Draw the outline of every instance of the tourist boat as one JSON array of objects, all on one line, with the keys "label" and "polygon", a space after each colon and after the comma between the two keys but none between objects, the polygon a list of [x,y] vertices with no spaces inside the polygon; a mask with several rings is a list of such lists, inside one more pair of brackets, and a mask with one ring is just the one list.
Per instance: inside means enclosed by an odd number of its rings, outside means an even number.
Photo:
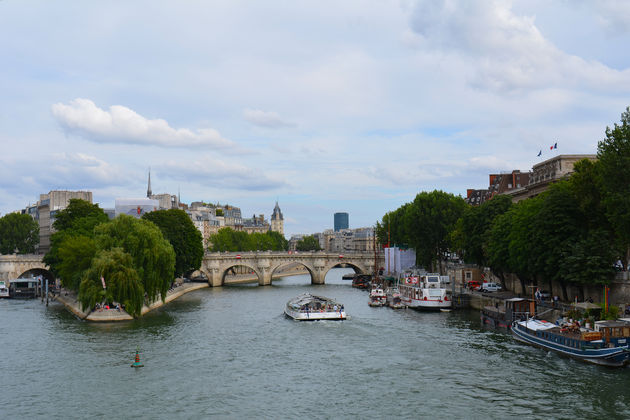
[{"label": "tourist boat", "polygon": [[321,296],[313,295],[309,293],[304,293],[288,301],[285,307],[285,314],[295,320],[303,321],[310,320],[342,320],[346,319],[346,315],[343,304],[338,303],[332,299]]},{"label": "tourist boat", "polygon": [[342,278],[342,280],[353,280],[355,278],[356,274],[357,273],[351,272],[353,273],[348,273],[343,275]]},{"label": "tourist boat", "polygon": [[481,321],[482,323],[493,327],[510,328],[514,321],[527,319],[530,316],[535,315],[535,303],[534,301],[522,298],[511,298],[505,300],[502,306],[485,306],[481,311]]},{"label": "tourist boat", "polygon": [[594,364],[617,367],[626,365],[630,360],[630,349],[628,343],[630,332],[630,324],[617,321],[601,324],[598,331],[582,328],[576,325],[570,325],[562,327],[546,321],[534,319],[529,319],[521,321],[514,321],[511,331],[516,340],[535,346],[554,351],[558,353]]},{"label": "tourist boat", "polygon": [[394,309],[400,309],[406,307],[402,300],[401,294],[397,286],[394,286],[387,289],[386,296],[386,305]]},{"label": "tourist boat", "polygon": [[9,296],[9,290],[7,287],[5,282],[4,281],[0,281],[0,298],[8,298]]},{"label": "tourist boat", "polygon": [[16,279],[9,280],[9,291],[11,298],[34,298],[37,296],[38,282],[37,278],[20,278]]},{"label": "tourist boat", "polygon": [[408,307],[415,309],[428,310],[437,310],[451,308],[452,302],[450,292],[445,287],[449,282],[449,277],[433,273],[421,275],[408,274],[404,278],[402,284],[399,285],[402,303]]},{"label": "tourist boat", "polygon": [[384,306],[386,302],[386,295],[381,286],[375,285],[370,292],[368,304],[373,307],[377,307]]}]

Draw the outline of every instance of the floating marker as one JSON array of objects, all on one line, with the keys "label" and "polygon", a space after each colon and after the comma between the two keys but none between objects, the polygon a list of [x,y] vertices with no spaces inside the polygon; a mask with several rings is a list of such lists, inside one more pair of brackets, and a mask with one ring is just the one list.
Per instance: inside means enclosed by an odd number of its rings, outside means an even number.
[{"label": "floating marker", "polygon": [[140,362],[139,353],[139,349],[137,348],[135,356],[135,360],[134,363],[131,364],[131,367],[137,368],[145,366]]}]

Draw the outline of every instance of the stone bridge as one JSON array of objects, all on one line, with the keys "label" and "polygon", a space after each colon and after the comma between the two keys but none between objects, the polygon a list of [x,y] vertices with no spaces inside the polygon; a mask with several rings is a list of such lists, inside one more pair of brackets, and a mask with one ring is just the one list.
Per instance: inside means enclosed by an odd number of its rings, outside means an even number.
[{"label": "stone bridge", "polygon": [[[365,253],[345,254],[318,252],[302,252],[294,253],[265,251],[267,252],[221,253],[205,253],[200,270],[208,279],[210,286],[222,286],[225,282],[226,275],[231,268],[237,266],[243,266],[248,268],[257,276],[259,285],[271,285],[274,272],[289,265],[300,264],[310,273],[312,284],[324,284],[326,275],[331,268],[345,266],[353,268],[356,273],[374,273],[375,258],[373,253]],[[383,256],[379,254],[378,261],[379,268],[384,264]]]},{"label": "stone bridge", "polygon": [[[243,266],[249,268],[258,279],[258,285],[271,285],[274,272],[295,264],[301,264],[310,274],[312,284],[324,284],[326,275],[331,268],[345,266],[352,268],[358,273],[374,273],[374,253],[361,253],[345,254],[318,252],[307,252],[295,253],[266,251],[262,252],[228,253],[205,253],[200,270],[208,279],[210,286],[222,286],[225,282],[226,275],[231,268],[237,266]],[[41,275],[51,281],[55,280],[47,265],[42,262],[43,255],[32,254],[24,255],[14,255],[0,255],[0,280],[4,280]],[[383,255],[378,255],[378,267],[384,266]]]},{"label": "stone bridge", "polygon": [[0,255],[0,280],[8,280],[23,277],[34,277],[40,275],[52,281],[54,280],[54,276],[50,272],[48,266],[42,262],[43,255],[33,254],[18,255],[14,254],[12,255]]}]

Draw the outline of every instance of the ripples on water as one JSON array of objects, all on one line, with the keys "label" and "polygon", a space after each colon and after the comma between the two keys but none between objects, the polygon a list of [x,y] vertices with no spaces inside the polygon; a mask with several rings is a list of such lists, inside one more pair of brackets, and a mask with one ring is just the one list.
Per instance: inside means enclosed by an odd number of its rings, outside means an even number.
[{"label": "ripples on water", "polygon": [[[238,286],[195,291],[134,322],[102,325],[78,321],[57,303],[47,308],[38,301],[0,300],[3,325],[0,335],[2,390],[0,398],[0,418],[52,417],[57,418],[247,418],[283,419],[406,418],[630,418],[629,369],[609,369],[581,363],[514,342],[506,332],[481,328],[478,311],[431,313],[368,307],[366,292],[353,289],[340,276],[349,270],[337,269],[330,273],[325,286],[311,286],[309,276],[295,276],[276,281],[272,287]],[[352,318],[346,321],[294,322],[282,314],[285,301],[307,290],[340,300]],[[130,369],[136,347],[140,347],[143,369]]]}]

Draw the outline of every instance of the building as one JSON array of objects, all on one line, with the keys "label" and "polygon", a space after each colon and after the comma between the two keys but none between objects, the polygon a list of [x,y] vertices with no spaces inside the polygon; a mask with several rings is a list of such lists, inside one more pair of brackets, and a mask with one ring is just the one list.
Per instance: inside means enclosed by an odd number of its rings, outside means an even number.
[{"label": "building", "polygon": [[158,200],[158,209],[163,210],[176,209],[180,207],[180,201],[178,196],[172,195],[166,193],[160,194],[152,194],[151,184],[150,171],[149,169],[148,179],[147,196],[148,199]]},{"label": "building", "polygon": [[283,215],[280,209],[277,200],[271,217],[271,231],[277,232],[284,236],[284,230],[283,226],[284,222]]},{"label": "building", "polygon": [[28,207],[21,212],[31,215],[38,223],[39,227],[39,235],[40,241],[36,252],[40,254],[46,254],[50,249],[50,237],[54,231],[53,226],[56,214],[67,207],[71,199],[80,199],[92,203],[92,191],[86,191],[50,190],[48,194],[40,194],[40,199],[36,204]]},{"label": "building", "polygon": [[253,215],[251,219],[242,219],[242,223],[241,230],[247,232],[248,234],[255,233],[265,233],[270,231],[270,224],[264,219],[264,215],[260,214],[259,216]]},{"label": "building", "polygon": [[538,164],[534,165],[530,172],[522,172],[516,169],[510,173],[489,174],[489,189],[468,189],[465,201],[471,205],[479,205],[498,194],[509,195],[515,203],[524,199],[534,197],[547,189],[550,184],[564,178],[568,177],[573,171],[573,167],[575,163],[583,159],[595,160],[597,155],[589,154],[582,154],[578,155],[559,155]]},{"label": "building", "polygon": [[522,172],[519,170],[513,170],[512,172],[508,172],[489,175],[489,185],[488,189],[468,189],[467,192],[466,202],[471,205],[479,205],[498,194],[503,194],[521,189],[528,185],[530,177],[530,172]]},{"label": "building", "polygon": [[146,213],[160,209],[158,200],[147,198],[115,198],[115,216],[117,217],[121,214],[129,215],[137,218],[141,218]]},{"label": "building", "polygon": [[334,214],[334,231],[336,232],[345,229],[349,229],[349,214],[345,212],[339,212]]},{"label": "building", "polygon": [[596,155],[592,154],[582,154],[578,155],[559,155],[547,160],[533,166],[532,171],[529,177],[529,182],[525,187],[505,192],[504,194],[511,196],[513,202],[515,203],[522,200],[533,197],[545,191],[551,183],[567,178],[573,171],[574,164],[582,159],[596,160]]}]

